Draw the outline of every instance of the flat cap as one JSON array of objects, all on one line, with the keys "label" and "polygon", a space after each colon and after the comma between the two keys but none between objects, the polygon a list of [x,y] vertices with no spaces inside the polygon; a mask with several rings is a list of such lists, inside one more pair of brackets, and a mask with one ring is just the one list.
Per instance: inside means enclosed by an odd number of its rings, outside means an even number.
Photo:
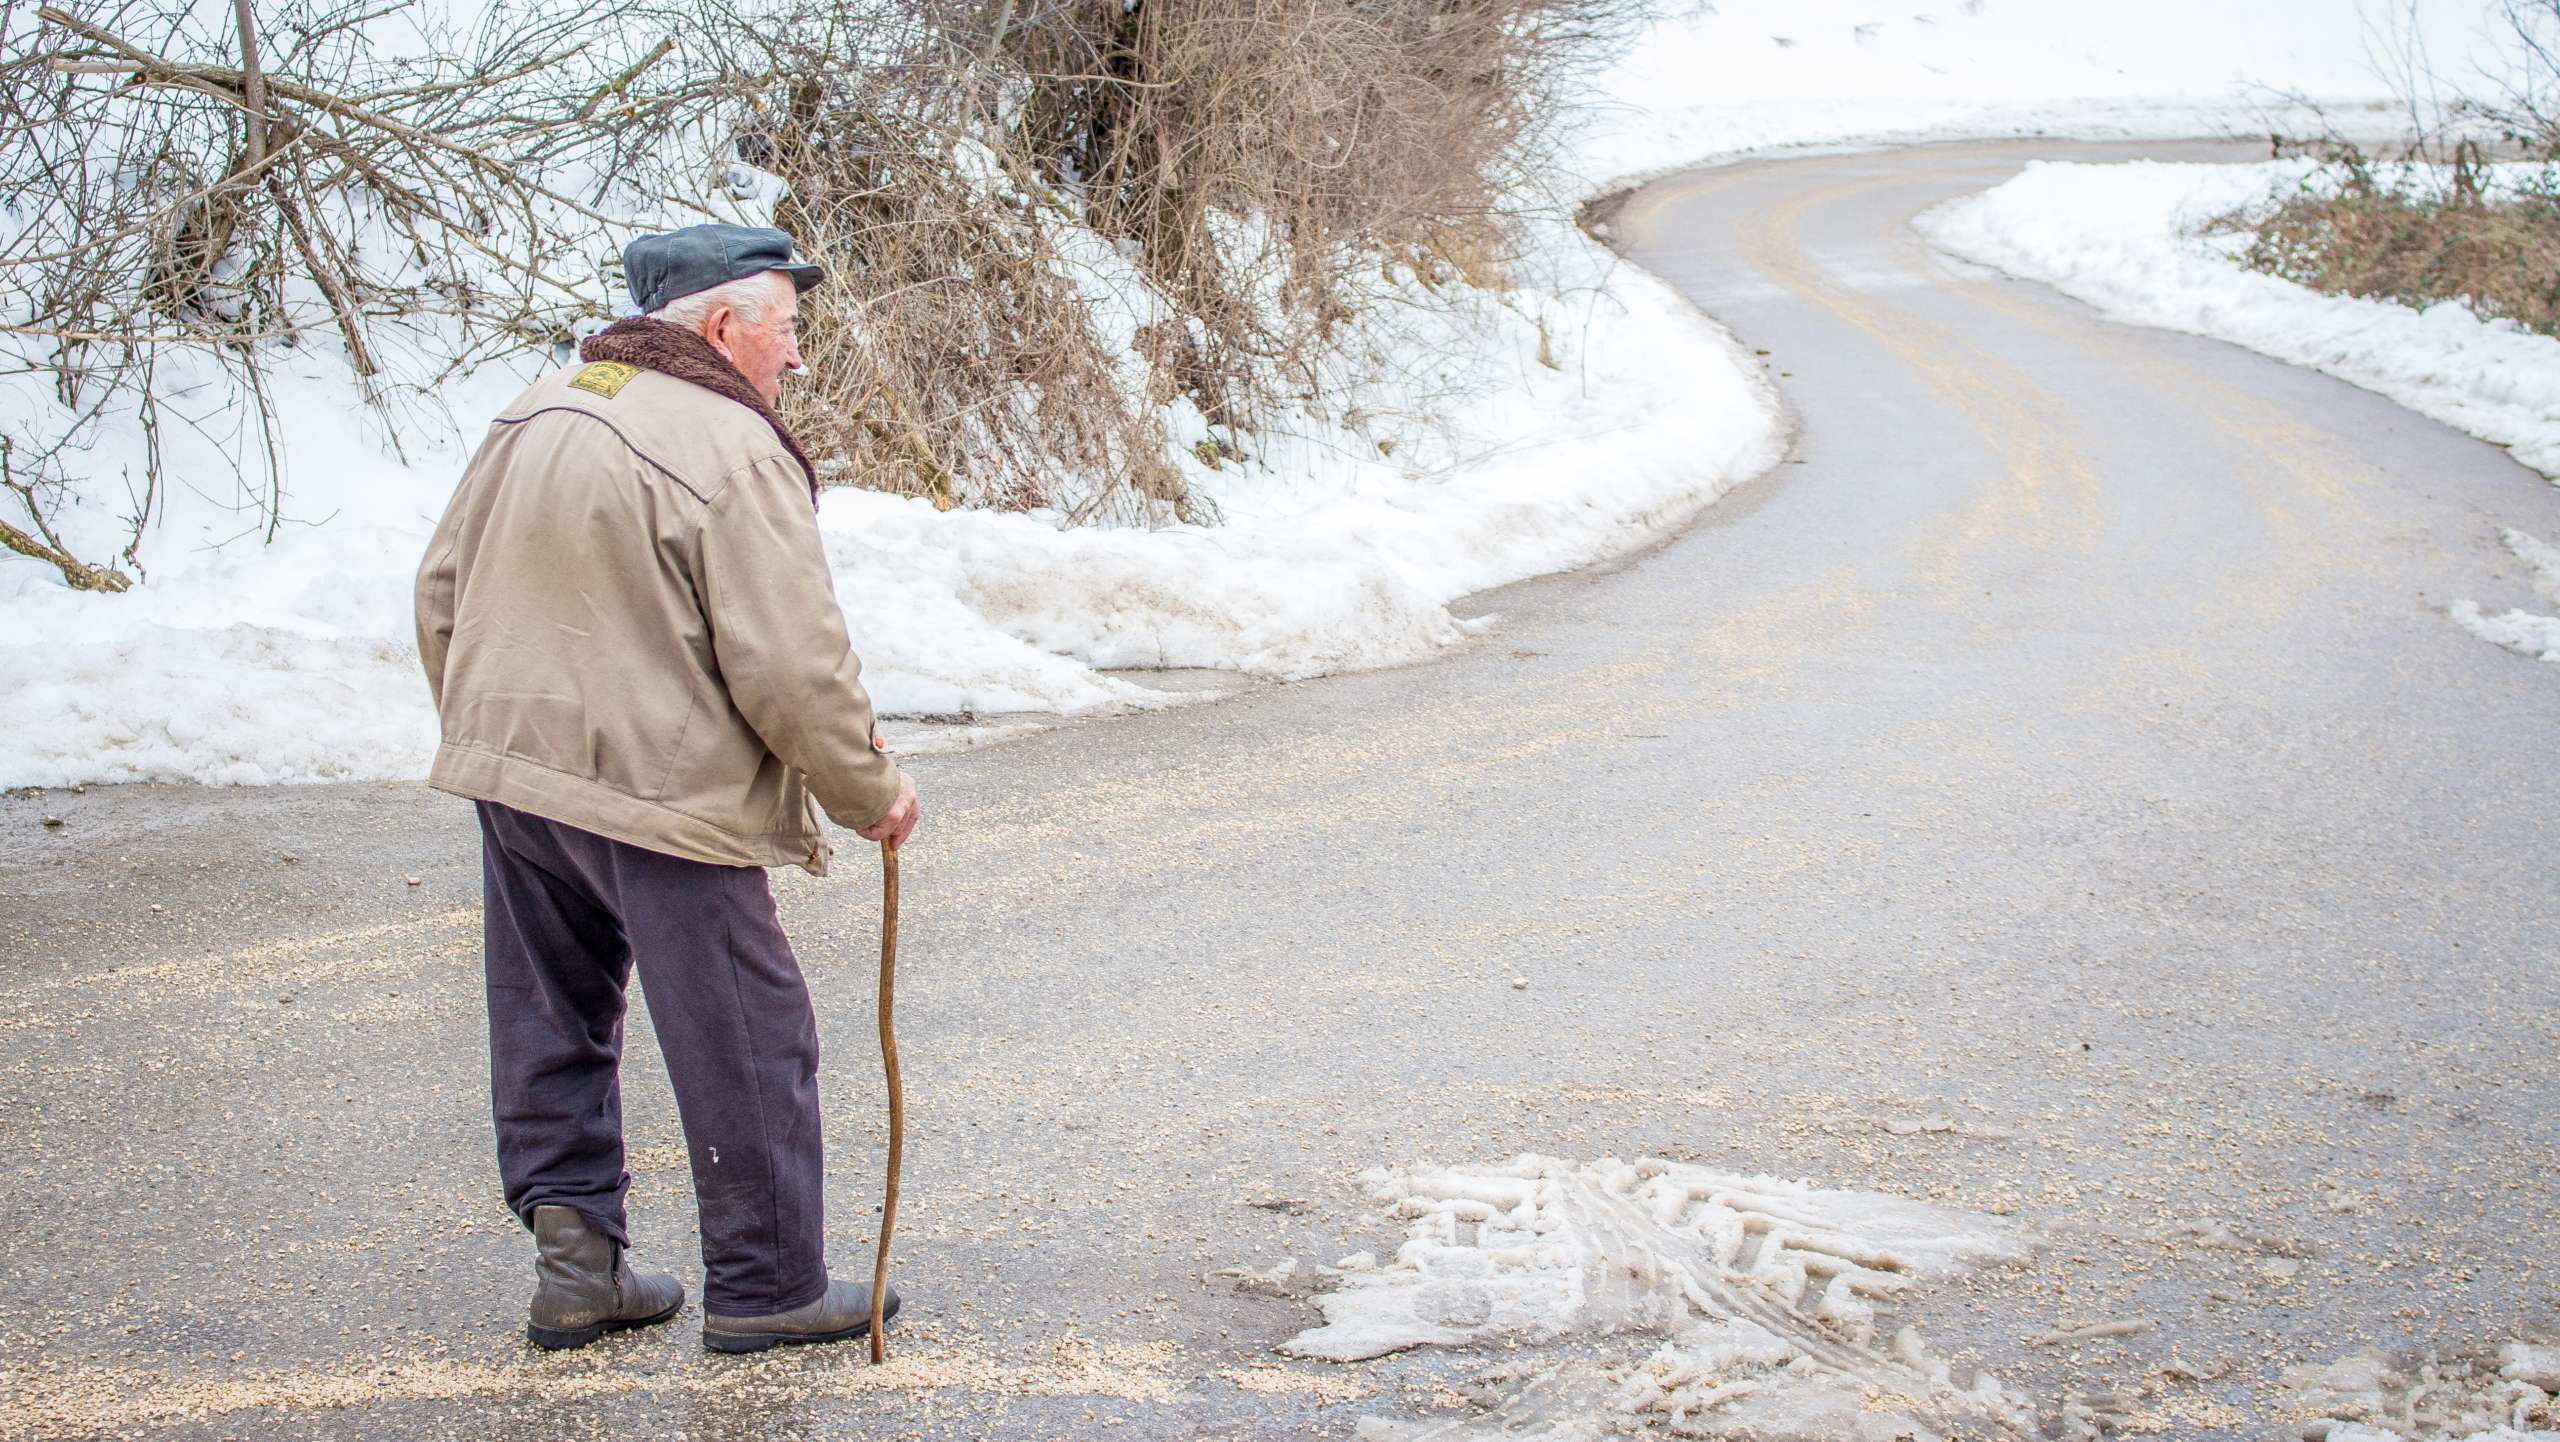
[{"label": "flat cap", "polygon": [[820,284],[825,274],[821,266],[797,258],[793,240],[778,228],[703,224],[663,233],[644,234],[631,241],[623,251],[626,280],[636,308],[643,313],[657,311],[669,301],[757,273],[776,270],[790,275],[801,292]]}]

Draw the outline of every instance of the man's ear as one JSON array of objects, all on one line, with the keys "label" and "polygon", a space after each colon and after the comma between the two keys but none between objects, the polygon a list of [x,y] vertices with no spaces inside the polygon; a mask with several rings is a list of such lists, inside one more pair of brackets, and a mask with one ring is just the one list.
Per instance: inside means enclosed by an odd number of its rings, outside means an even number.
[{"label": "man's ear", "polygon": [[701,323],[701,335],[723,358],[736,362],[729,341],[729,337],[736,322],[736,311],[724,304],[714,306]]}]

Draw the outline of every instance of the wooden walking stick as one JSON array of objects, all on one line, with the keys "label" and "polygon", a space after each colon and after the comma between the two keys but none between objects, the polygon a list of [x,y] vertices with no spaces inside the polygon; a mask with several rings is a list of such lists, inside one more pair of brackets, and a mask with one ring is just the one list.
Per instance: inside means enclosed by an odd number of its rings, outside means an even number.
[{"label": "wooden walking stick", "polygon": [[871,1294],[870,1359],[875,1364],[885,1361],[885,1305],[890,1248],[898,1204],[903,1135],[903,1093],[893,1025],[894,970],[899,901],[899,851],[894,841],[881,843],[884,870],[881,954],[878,989],[878,1027],[887,1087],[889,1125],[884,1198]]}]

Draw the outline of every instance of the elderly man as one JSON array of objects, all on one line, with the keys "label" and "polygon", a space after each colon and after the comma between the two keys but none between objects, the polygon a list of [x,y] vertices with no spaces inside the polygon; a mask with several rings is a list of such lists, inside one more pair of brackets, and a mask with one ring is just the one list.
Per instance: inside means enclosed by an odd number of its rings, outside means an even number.
[{"label": "elderly man", "polygon": [[590,338],[579,366],[536,381],[491,427],[434,535],[416,584],[419,648],[443,727],[430,784],[475,801],[484,840],[485,942],[494,1121],[506,1200],[537,1244],[529,1337],[543,1348],[581,1347],[609,1330],[666,1321],[684,1304],[678,1279],[628,1267],[619,1068],[628,985],[636,969],[674,1088],[699,1207],[705,1346],[731,1352],[855,1337],[868,1330],[869,1288],[826,1272],[816,1027],[804,979],[779,924],[763,868],[789,862],[823,874],[829,854],[810,802],[865,839],[903,842],[918,820],[914,789],[880,744],[815,526],[815,472],[773,410],[782,372],[798,367],[797,297],[824,278],[777,230],[709,225],[636,239],[624,256],[638,315]]}]

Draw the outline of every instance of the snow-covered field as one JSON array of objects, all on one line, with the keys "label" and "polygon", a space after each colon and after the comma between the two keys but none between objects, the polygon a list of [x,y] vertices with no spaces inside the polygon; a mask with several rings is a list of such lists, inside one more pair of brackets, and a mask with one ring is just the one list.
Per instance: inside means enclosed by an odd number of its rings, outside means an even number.
[{"label": "snow-covered field", "polygon": [[[1051,516],[949,513],[861,492],[831,491],[821,516],[851,626],[882,705],[893,713],[1076,711],[1149,697],[1103,672],[1114,667],[1213,667],[1284,678],[1420,658],[1464,635],[1450,603],[1482,588],[1619,554],[1657,538],[1776,457],[1777,405],[1731,340],[1660,285],[1557,224],[1535,237],[1524,285],[1370,337],[1387,374],[1408,377],[1266,442],[1249,464],[1191,477],[1221,507],[1224,525],[1147,530],[1062,529]],[[39,562],[0,555],[0,786],[150,779],[246,783],[417,776],[435,733],[410,643],[411,569],[479,428],[539,361],[461,376],[394,424],[366,410],[333,346],[310,345],[280,367],[285,528],[271,541],[244,527],[226,472],[254,441],[173,363],[163,398],[190,422],[159,437],[183,462],[144,543],[148,580],[124,596],[72,594]],[[2275,87],[2346,100],[2380,93],[2355,0],[2292,0],[2240,9],[2187,0],[2130,9],[2094,1],[1965,0],[1925,12],[1907,0],[1726,0],[1673,15],[1601,85],[1610,102],[1580,133],[1566,195],[1596,193],[1621,177],[1769,147],[1978,133],[2164,134],[2246,128]],[[117,511],[142,440],[128,433],[91,455],[87,511],[66,518],[74,551],[103,560],[122,543]],[[2417,12],[2440,57],[2466,46],[2483,25],[2483,0],[2423,0]],[[24,376],[0,382],[0,408],[50,405],[44,387]]]}]

